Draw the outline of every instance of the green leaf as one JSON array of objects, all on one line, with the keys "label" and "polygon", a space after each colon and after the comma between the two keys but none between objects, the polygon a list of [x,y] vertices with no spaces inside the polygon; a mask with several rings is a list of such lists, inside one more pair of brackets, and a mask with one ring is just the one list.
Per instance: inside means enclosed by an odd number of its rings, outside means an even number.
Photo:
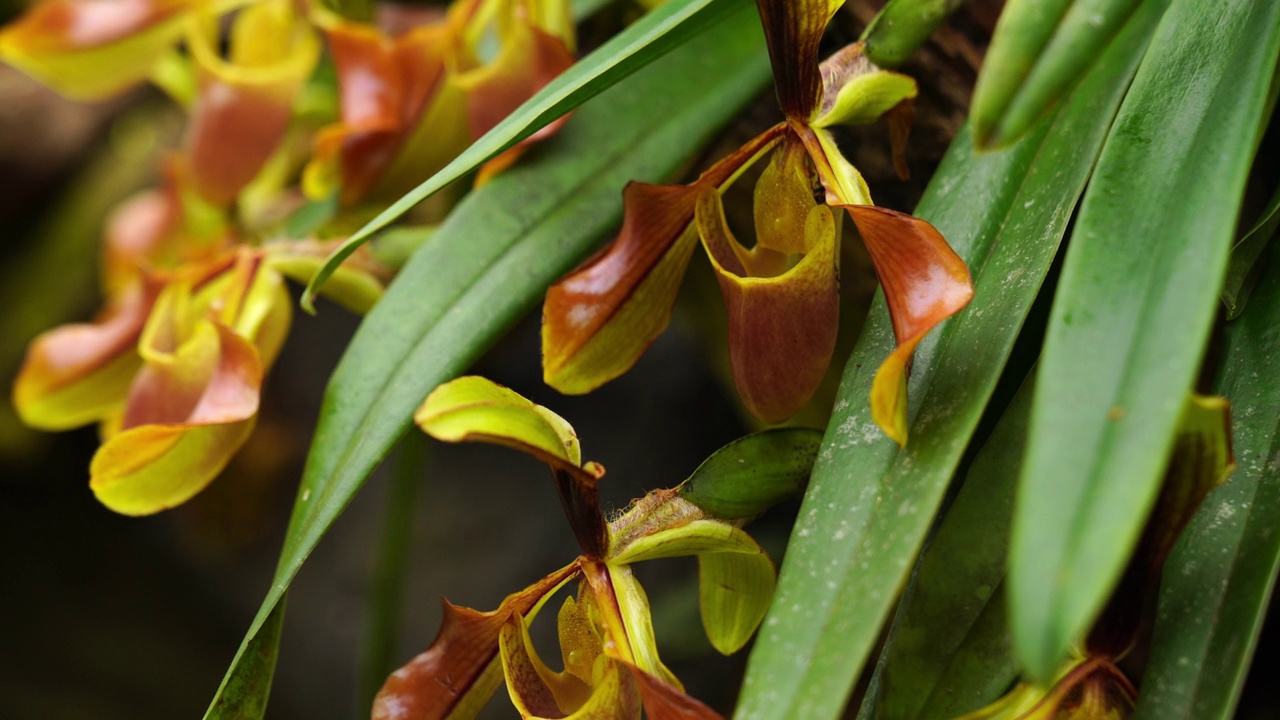
[{"label": "green leaf", "polygon": [[1238,317],[1247,302],[1256,279],[1256,273],[1252,272],[1259,258],[1266,247],[1280,232],[1280,187],[1277,187],[1262,215],[1244,236],[1232,248],[1228,261],[1226,277],[1221,294],[1222,301],[1226,306],[1229,320]]},{"label": "green leaf", "polygon": [[903,585],[943,495],[994,388],[1016,336],[1056,252],[1068,220],[1163,4],[1163,0],[1146,3],[1054,120],[1006,152],[974,157],[968,133],[957,136],[916,212],[934,224],[968,263],[976,286],[970,306],[922,342],[916,353],[910,384],[911,442],[901,451],[871,422],[868,399],[875,368],[896,346],[882,299],[876,299],[867,327],[846,367],[841,390],[780,573],[778,593],[753,650],[738,712],[740,718],[804,717],[816,720],[838,716]]},{"label": "green leaf", "polygon": [[1028,671],[1037,679],[1047,680],[1096,618],[1124,569],[1156,497],[1187,394],[1191,390],[1217,308],[1219,290],[1269,85],[1280,48],[1280,3],[1221,4],[1213,0],[1174,0],[1159,26],[1115,123],[1078,216],[1049,322],[1033,407],[1032,429],[1015,518],[1009,577],[1015,644]]},{"label": "green leaf", "polygon": [[664,180],[763,87],[771,75],[755,11],[745,5],[730,18],[580,110],[557,136],[531,152],[523,163],[470,194],[411,259],[381,301],[365,319],[330,383],[274,582],[233,663],[230,676],[305,559],[409,423],[414,409],[433,387],[460,374],[522,316],[536,307],[547,285],[580,261],[621,218],[621,187],[630,179]]},{"label": "green leaf", "polygon": [[961,488],[921,560],[901,612],[882,673],[877,709],[866,716],[886,720],[944,720],[978,709],[997,699],[1019,676],[1008,631],[1004,585],[1008,539],[1013,515],[1015,487],[1026,441],[1032,389],[1029,381],[1019,392],[967,472]]},{"label": "green leaf", "polygon": [[273,677],[283,622],[285,604],[283,598],[271,609],[255,636],[248,641],[241,652],[244,659],[236,664],[224,679],[217,696],[205,715],[206,720],[261,720],[265,715],[267,702]]},{"label": "green leaf", "polygon": [[679,488],[681,497],[719,518],[744,520],[757,516],[780,502],[799,495],[805,489],[822,437],[822,432],[811,428],[786,427],[767,430],[745,436],[726,445],[707,458]]},{"label": "green leaf", "polygon": [[868,25],[860,39],[866,43],[865,52],[868,58],[881,67],[892,68],[903,64],[921,46],[926,42],[929,36],[965,0],[890,0]]},{"label": "green leaf", "polygon": [[999,147],[1015,141],[1050,110],[1076,83],[1110,44],[1139,5],[1141,0],[1011,0],[1003,10],[975,88],[970,115],[975,140],[980,148]]},{"label": "green leaf", "polygon": [[[702,33],[744,7],[746,0],[672,0],[648,14],[581,60],[545,87],[433,176],[390,206],[361,228],[335,251],[312,279],[302,297],[302,306],[312,312],[312,302],[319,289],[342,262],[375,233],[430,196],[579,106],[643,67]],[[672,85],[678,81],[674,77],[668,80]]]},{"label": "green leaf", "polygon": [[515,448],[558,466],[579,466],[582,460],[577,435],[567,421],[546,408],[535,404],[512,390],[477,376],[467,376],[453,380],[434,389],[414,415],[415,423],[429,435],[444,442],[490,442]]},{"label": "green leaf", "polygon": [[1276,518],[1280,516],[1280,468],[1274,460],[1280,455],[1280,383],[1274,382],[1280,371],[1280,328],[1274,320],[1280,315],[1280,255],[1272,254],[1252,299],[1240,318],[1226,326],[1223,368],[1213,389],[1231,400],[1237,470],[1225,484],[1209,495],[1169,558],[1163,579],[1149,665],[1142,682],[1136,718],[1140,720],[1223,720],[1232,719],[1280,567],[1280,533],[1276,533]]}]

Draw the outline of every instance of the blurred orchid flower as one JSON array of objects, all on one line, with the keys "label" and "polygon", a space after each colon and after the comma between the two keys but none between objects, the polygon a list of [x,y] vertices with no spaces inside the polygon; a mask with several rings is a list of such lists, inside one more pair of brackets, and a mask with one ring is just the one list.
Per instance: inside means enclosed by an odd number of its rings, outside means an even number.
[{"label": "blurred orchid flower", "polygon": [[289,0],[265,0],[241,10],[231,21],[226,59],[218,53],[219,14],[206,10],[191,14],[186,40],[198,72],[198,90],[188,131],[186,157],[194,190],[206,201],[216,206],[227,206],[256,175],[281,143],[289,124],[298,93],[312,73],[320,56],[320,39],[305,17],[298,14]]},{"label": "blurred orchid flower", "polygon": [[[324,27],[337,70],[341,101],[341,122],[321,130],[315,141],[313,158],[304,172],[304,191],[317,200],[339,192],[344,206],[365,198],[398,196],[430,176],[573,63],[574,29],[565,0],[455,0],[444,18],[391,38],[375,27],[319,12],[318,21]],[[555,123],[494,160],[482,172],[482,178],[510,164],[528,143],[549,135],[562,123]]]},{"label": "blurred orchid flower", "polygon": [[[933,327],[965,306],[973,294],[968,269],[937,231],[924,220],[873,205],[864,179],[839,151],[830,127],[889,121],[899,166],[917,86],[912,78],[876,68],[863,56],[860,43],[850,46],[818,65],[818,41],[841,0],[758,1],[785,119],[710,168],[691,184],[667,187],[633,182],[624,192],[624,228],[611,246],[548,290],[544,305],[543,346],[545,382],[565,393],[586,393],[627,371],[668,324],[676,293],[698,238],[713,263],[728,314],[730,359],[736,386],[747,408],[762,420],[779,423],[797,412],[814,392],[832,357],[838,325],[839,208],[852,217],[871,255],[887,298],[898,346],[877,372],[871,395],[872,418],[899,444],[907,442],[906,375],[913,349]],[[767,158],[767,164],[754,189],[755,245],[749,249],[735,239],[724,218],[721,195],[748,167]]]},{"label": "blurred orchid flower", "polygon": [[[565,420],[510,390],[478,377],[464,377],[435,389],[416,413],[415,422],[431,436],[448,442],[483,441],[514,447],[547,463],[583,554],[575,561],[505,599],[497,610],[485,613],[445,603],[442,627],[432,646],[389,677],[374,703],[374,720],[404,717],[458,720],[475,716],[499,685],[499,666],[511,699],[524,718],[639,718],[642,709],[652,718],[715,718],[719,715],[684,693],[678,680],[658,657],[647,597],[629,568],[632,563],[665,557],[698,556],[702,621],[713,646],[726,655],[741,648],[758,626],[770,601],[775,581],[774,565],[756,542],[734,524],[715,518],[669,489],[650,492],[612,522],[606,522],[598,505],[598,482],[605,472],[597,463],[582,463],[576,434]],[[532,647],[528,627],[553,593],[577,579],[577,595],[566,599],[557,615],[563,671],[550,670]]]},{"label": "blurred orchid flower", "polygon": [[[178,189],[171,185],[139,195],[120,208],[109,222],[104,245],[106,308],[95,322],[54,328],[33,340],[13,389],[13,403],[24,423],[41,429],[60,430],[100,422],[104,441],[90,467],[90,486],[105,506],[132,516],[153,513],[184,502],[212,481],[246,440],[254,424],[262,382],[287,333],[293,311],[283,277],[307,279],[332,247],[319,243],[295,243],[236,248],[230,237],[192,238]],[[367,310],[377,298],[383,282],[371,265],[347,264],[334,288],[339,302],[357,311]]]},{"label": "blurred orchid flower", "polygon": [[188,30],[188,22],[195,11],[218,15],[254,0],[41,0],[15,22],[0,30],[0,59],[11,64],[67,97],[78,100],[101,100],[117,94],[147,80]]},{"label": "blurred orchid flower", "polygon": [[1029,683],[1021,683],[994,704],[964,715],[956,720],[1124,720],[1134,713],[1138,692],[1124,674],[1109,659],[1076,655],[1066,662],[1048,689]]}]

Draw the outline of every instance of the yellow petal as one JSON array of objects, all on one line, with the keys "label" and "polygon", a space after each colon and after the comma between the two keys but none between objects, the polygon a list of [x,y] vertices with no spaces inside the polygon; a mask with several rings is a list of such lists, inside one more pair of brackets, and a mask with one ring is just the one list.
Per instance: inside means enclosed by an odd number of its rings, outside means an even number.
[{"label": "yellow petal", "polygon": [[561,717],[580,708],[592,694],[593,689],[577,677],[567,672],[558,673],[547,667],[537,654],[528,630],[528,623],[519,615],[512,615],[503,627],[500,636],[500,648],[504,675],[512,702],[523,717]]},{"label": "yellow petal", "polygon": [[874,123],[899,104],[916,97],[918,90],[915,79],[903,74],[879,69],[862,54],[862,43],[854,43],[824,61],[821,67],[824,88],[822,105],[815,109],[809,125],[820,128],[835,125],[865,125]]},{"label": "yellow petal", "polygon": [[15,66],[66,96],[80,100],[96,100],[111,96],[145,80],[159,59],[171,49],[183,32],[184,13],[194,5],[194,0],[117,0],[110,2],[87,0],[44,0],[13,24],[0,31],[0,59]]},{"label": "yellow petal", "polygon": [[514,391],[479,376],[466,376],[437,387],[415,413],[414,420],[428,435],[447,442],[491,442],[508,446],[527,453],[557,467],[577,468],[581,461],[579,444],[576,434],[568,423],[549,410],[533,403]]},{"label": "yellow petal", "polygon": [[252,431],[254,418],[237,422],[208,425],[144,425],[120,432],[99,449],[90,466],[90,486],[100,502],[117,513],[134,516],[152,514],[181,504],[207,486],[222,470]]}]

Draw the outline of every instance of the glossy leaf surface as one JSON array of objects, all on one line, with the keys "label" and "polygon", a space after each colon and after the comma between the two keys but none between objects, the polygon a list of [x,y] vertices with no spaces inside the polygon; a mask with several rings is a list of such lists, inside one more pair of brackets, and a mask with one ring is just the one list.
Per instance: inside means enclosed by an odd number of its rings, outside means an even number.
[{"label": "glossy leaf surface", "polygon": [[1228,319],[1234,319],[1241,313],[1251,293],[1253,286],[1256,281],[1255,265],[1268,245],[1280,232],[1280,187],[1278,187],[1271,198],[1262,215],[1243,237],[1233,246],[1228,262],[1228,269],[1221,296],[1228,312]]},{"label": "glossy leaf surface", "polygon": [[[563,73],[433,176],[386,209],[347,240],[331,257],[311,281],[303,298],[303,306],[309,308],[311,299],[343,260],[376,233],[420,202],[584,103],[601,92],[744,7],[746,0],[672,0],[648,14]],[[675,108],[680,91],[675,91],[663,103]]]},{"label": "glossy leaf surface", "polygon": [[926,42],[929,36],[951,13],[962,4],[963,0],[890,0],[875,17],[865,30],[860,39],[866,43],[866,55],[878,66],[890,68],[900,66],[921,46]]},{"label": "glossy leaf surface", "polygon": [[822,437],[822,432],[816,429],[787,427],[768,430],[749,435],[725,445],[704,461],[679,488],[682,497],[715,516],[726,519],[747,519],[758,515],[782,501],[799,495],[805,489]]},{"label": "glossy leaf surface", "polygon": [[434,386],[460,373],[523,314],[535,307],[547,285],[583,258],[619,217],[621,188],[630,178],[664,179],[768,81],[768,66],[754,11],[744,6],[729,19],[574,115],[562,133],[528,155],[528,161],[473,192],[410,260],[377,307],[367,316],[330,383],[277,575],[237,657],[237,663],[301,565],[374,468],[408,426],[414,409]]},{"label": "glossy leaf surface", "polygon": [[1018,670],[1007,628],[1007,610],[1004,585],[1008,538],[1013,514],[1014,494],[1027,433],[1031,395],[1030,385],[1024,385],[966,474],[965,481],[922,559],[892,639],[880,681],[877,707],[863,709],[863,715],[884,720],[945,720],[981,707],[997,699],[1016,679]]},{"label": "glossy leaf surface", "polygon": [[1234,444],[1238,467],[1230,479],[1207,498],[1168,560],[1161,589],[1150,662],[1142,682],[1137,715],[1138,720],[1223,720],[1232,718],[1280,566],[1280,535],[1275,528],[1275,518],[1280,516],[1280,472],[1272,460],[1280,449],[1280,434],[1275,421],[1280,415],[1280,385],[1273,380],[1280,371],[1280,330],[1274,321],[1280,311],[1280,256],[1272,255],[1250,303],[1238,320],[1227,324],[1223,369],[1214,387],[1232,402]]},{"label": "glossy leaf surface", "polygon": [[865,331],[848,364],[827,434],[780,572],[778,593],[755,644],[737,716],[744,718],[837,717],[909,572],[941,498],[995,385],[1014,340],[1054,256],[1068,220],[1162,4],[1149,3],[1051,123],[1006,152],[974,157],[968,133],[957,136],[916,213],[936,226],[971,267],[976,294],[968,308],[922,342],[916,352],[910,387],[911,441],[902,452],[872,423],[865,406],[876,364],[894,348],[892,328],[881,300],[876,301]]},{"label": "glossy leaf surface", "polygon": [[1206,0],[1175,0],[1164,15],[1119,114],[1080,211],[1051,314],[1039,374],[1010,556],[1010,597],[1015,643],[1025,666],[1034,677],[1046,680],[1094,621],[1122,573],[1154,503],[1187,393],[1191,390],[1218,305],[1218,294],[1269,85],[1280,47],[1280,4],[1246,3],[1229,6]]},{"label": "glossy leaf surface", "polygon": [[975,140],[980,147],[999,147],[1015,141],[1051,109],[1080,78],[1114,39],[1141,0],[1013,0],[1004,8],[976,86],[970,114]]}]

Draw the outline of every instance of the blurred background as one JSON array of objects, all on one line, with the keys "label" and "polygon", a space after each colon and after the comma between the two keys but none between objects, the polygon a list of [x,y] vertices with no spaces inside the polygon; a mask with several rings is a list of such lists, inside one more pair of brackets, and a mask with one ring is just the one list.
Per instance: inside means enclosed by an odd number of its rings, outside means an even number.
[{"label": "blurred background", "polygon": [[[97,504],[87,486],[87,467],[98,441],[93,427],[53,436],[24,429],[5,402],[0,415],[0,718],[196,718],[204,712],[269,584],[325,384],[358,320],[336,306],[323,305],[316,317],[297,312],[286,348],[267,382],[259,425],[250,442],[220,479],[184,507],[141,520],[116,515]],[[414,436],[373,477],[306,564],[293,585],[269,716],[282,719],[367,717],[370,694],[380,682],[369,669],[405,662],[432,642],[440,619],[439,598],[484,610],[574,558],[578,552],[543,466],[514,452],[486,446],[445,446]],[[154,182],[158,157],[180,142],[182,118],[163,98],[146,90],[97,106],[70,103],[4,65],[0,65],[0,377],[10,385],[31,337],[60,323],[89,319],[98,303],[98,246],[103,218],[122,199]],[[632,372],[587,397],[562,397],[541,383],[537,314],[527,318],[474,369],[561,414],[578,429],[585,455],[609,468],[602,487],[607,508],[620,509],[648,489],[676,485],[716,448],[750,430],[726,380],[718,294],[705,261],[696,260],[672,326]],[[965,7],[907,69],[923,86],[909,156],[913,181],[895,179],[884,128],[869,128],[846,138],[853,159],[887,206],[910,210],[965,114],[968,96],[1000,3],[976,0]],[[725,712],[731,709],[746,653],[721,659],[702,635],[696,604],[696,564],[687,559],[643,564],[637,570],[651,598],[662,656],[693,694]],[[1280,718],[1280,694],[1273,680],[1280,665],[1280,638],[1272,621],[1261,643],[1239,717]],[[859,243],[847,242],[841,268],[846,301],[840,346],[850,347],[875,285]],[[779,117],[769,90],[706,156],[734,147]],[[748,529],[779,560],[797,507],[776,508]],[[881,3],[858,0],[841,11],[827,39],[833,48],[851,41]],[[400,624],[393,648],[369,641],[374,607]],[[798,422],[820,427],[836,377]],[[542,622],[538,642],[553,657],[553,622]],[[504,697],[497,697],[487,717],[515,717]],[[0,0],[0,20],[15,16],[21,3]],[[729,206],[749,223],[749,194]],[[385,571],[399,564],[406,569],[401,587]]]}]

